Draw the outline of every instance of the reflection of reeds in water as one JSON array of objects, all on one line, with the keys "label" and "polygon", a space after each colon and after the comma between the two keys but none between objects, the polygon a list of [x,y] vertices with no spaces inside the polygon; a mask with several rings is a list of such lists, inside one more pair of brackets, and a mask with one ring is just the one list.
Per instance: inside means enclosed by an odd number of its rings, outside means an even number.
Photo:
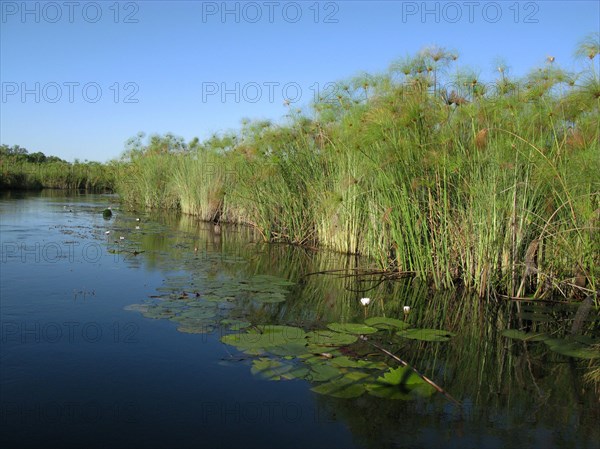
[{"label": "reflection of reeds in water", "polygon": [[[570,419],[580,423],[577,431],[591,438],[596,438],[591,416],[600,413],[600,408],[594,395],[581,386],[581,371],[569,368],[578,364],[550,351],[543,342],[526,342],[504,338],[500,332],[506,328],[526,329],[534,333],[548,333],[560,339],[569,333],[574,309],[515,303],[482,302],[455,291],[432,294],[426,281],[408,278],[395,282],[382,282],[378,276],[356,276],[356,268],[366,268],[366,260],[324,251],[317,252],[285,244],[252,243],[256,237],[250,228],[223,225],[219,245],[213,242],[212,224],[202,223],[185,216],[177,217],[166,215],[155,239],[147,241],[146,252],[137,257],[147,258],[156,253],[154,261],[159,268],[169,271],[179,270],[192,274],[200,268],[229,283],[257,274],[268,274],[297,282],[289,290],[288,299],[283,303],[257,305],[243,298],[236,302],[235,316],[257,324],[265,323],[298,325],[308,329],[322,329],[332,322],[363,322],[365,309],[368,317],[381,316],[404,319],[403,306],[411,307],[407,322],[414,328],[443,329],[457,334],[450,341],[440,343],[411,340],[387,332],[377,336],[377,343],[409,363],[468,406],[464,419],[466,427],[501,415],[515,423],[535,419],[540,426],[567,426]],[[388,435],[396,427],[398,416],[415,426],[431,416],[421,403],[400,404],[368,397],[355,401],[335,402],[319,397],[317,401],[325,401],[359,433],[370,432],[362,427],[360,416],[371,412],[383,420],[375,426]],[[582,330],[589,334],[598,333],[598,323],[586,322]],[[354,350],[366,357],[383,357],[359,345]],[[366,308],[360,302],[360,297],[372,298]],[[444,407],[435,398],[432,407]],[[327,274],[307,274],[344,269]],[[146,222],[144,228],[152,228],[152,223]],[[386,360],[393,367],[395,361]]]}]

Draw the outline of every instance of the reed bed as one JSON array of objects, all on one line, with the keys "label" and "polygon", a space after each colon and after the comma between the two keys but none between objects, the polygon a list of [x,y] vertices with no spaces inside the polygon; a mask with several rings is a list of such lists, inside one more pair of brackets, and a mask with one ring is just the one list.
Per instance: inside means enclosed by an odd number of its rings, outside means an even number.
[{"label": "reed bed", "polygon": [[3,156],[1,160],[0,171],[0,190],[39,190],[44,188],[55,189],[65,189],[72,190],[79,189],[96,192],[111,191],[114,184],[114,171],[112,167],[97,163],[68,163],[63,161],[39,163],[25,161],[15,157]]},{"label": "reed bed", "polygon": [[267,242],[283,242],[365,256],[382,269],[412,272],[437,289],[463,286],[483,297],[492,292],[515,296],[585,295],[597,291],[600,268],[600,161],[599,155],[600,80],[596,67],[599,50],[594,38],[587,38],[576,52],[584,57],[581,73],[569,74],[555,65],[554,58],[522,79],[512,79],[501,66],[493,83],[484,83],[471,73],[459,70],[443,79],[458,56],[441,48],[426,49],[417,56],[393,63],[388,73],[362,76],[340,83],[335,95],[315,102],[310,113],[290,110],[285,124],[245,121],[240,131],[186,144],[170,135],[151,137],[146,145],[138,136],[118,168],[117,189],[126,203],[153,209],[178,209],[206,221],[226,221],[253,226]]}]

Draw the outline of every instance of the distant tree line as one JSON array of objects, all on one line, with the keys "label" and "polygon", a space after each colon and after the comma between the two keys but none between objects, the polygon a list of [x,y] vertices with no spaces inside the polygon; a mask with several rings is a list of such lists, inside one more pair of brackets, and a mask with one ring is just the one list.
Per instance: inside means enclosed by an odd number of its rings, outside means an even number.
[{"label": "distant tree line", "polygon": [[113,170],[105,164],[85,161],[82,163],[76,159],[73,164],[55,156],[47,156],[41,151],[30,153],[27,149],[17,145],[10,146],[3,143],[0,147],[0,190],[36,190],[45,188],[66,189],[82,189],[92,191],[111,191],[114,182]]},{"label": "distant tree line", "polygon": [[0,147],[0,158],[8,157],[13,158],[20,162],[42,163],[53,162],[60,162],[67,163],[62,159],[55,156],[47,156],[43,153],[38,151],[38,152],[31,153],[26,149],[18,145],[9,146],[3,143]]}]

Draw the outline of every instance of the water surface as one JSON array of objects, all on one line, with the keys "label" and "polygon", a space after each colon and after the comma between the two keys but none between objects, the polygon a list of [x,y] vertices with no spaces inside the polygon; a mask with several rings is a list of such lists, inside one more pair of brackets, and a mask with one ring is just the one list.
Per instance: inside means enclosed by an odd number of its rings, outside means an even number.
[{"label": "water surface", "polygon": [[[145,214],[121,210],[114,196],[44,192],[36,194],[6,194],[0,202],[1,288],[0,411],[3,447],[165,447],[260,448],[515,447],[600,447],[600,405],[596,393],[581,381],[591,361],[563,354],[559,343],[569,336],[576,307],[479,301],[453,292],[434,296],[415,279],[383,283],[379,276],[348,276],[352,271],[306,275],[316,272],[369,266],[368,262],[325,252],[318,253],[284,245],[265,245],[248,228],[224,227],[219,232],[210,225],[171,214]],[[367,386],[399,364],[372,346],[359,342],[329,349],[334,358],[308,363],[301,347],[288,344],[295,336],[286,334],[285,346],[247,349],[226,335],[247,336],[272,324],[306,332],[328,330],[332,323],[362,323],[372,317],[386,317],[404,321],[408,329],[434,329],[449,333],[445,341],[427,341],[404,337],[394,330],[379,330],[367,338],[404,359],[438,383],[462,403],[462,409],[438,393],[425,393],[399,386],[392,398],[372,395]],[[318,379],[316,373],[331,371],[355,375],[357,390],[346,399],[317,388],[332,380]],[[598,340],[598,313],[595,309],[571,344],[580,349]],[[507,328],[544,336],[546,340],[528,341],[505,337]],[[362,361],[363,366],[338,367],[336,360]],[[107,221],[100,212],[112,204],[114,215]],[[368,307],[361,306],[360,297],[371,297]]]}]

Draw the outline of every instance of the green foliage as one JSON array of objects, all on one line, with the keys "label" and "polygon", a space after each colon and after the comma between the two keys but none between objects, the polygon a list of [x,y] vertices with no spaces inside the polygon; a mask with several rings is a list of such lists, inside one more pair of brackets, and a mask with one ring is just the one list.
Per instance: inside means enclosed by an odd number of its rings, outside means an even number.
[{"label": "green foliage", "polygon": [[312,105],[313,115],[291,112],[287,123],[278,125],[263,121],[244,121],[241,131],[186,143],[172,135],[153,136],[144,144],[140,135],[132,140],[117,173],[117,189],[126,203],[151,208],[174,208],[208,221],[226,221],[253,226],[267,242],[284,242],[367,256],[382,269],[409,271],[439,289],[461,285],[483,297],[492,291],[512,296],[548,297],[557,293],[566,296],[597,290],[600,262],[600,190],[598,153],[600,105],[600,81],[593,62],[598,56],[596,39],[592,36],[582,41],[577,55],[585,55],[586,68],[576,75],[563,70],[550,57],[546,66],[534,69],[523,79],[512,78],[504,63],[498,64],[498,80],[485,84],[472,69],[450,69],[458,58],[454,52],[434,46],[392,64],[387,74],[362,74],[324,90]]},{"label": "green foliage", "polygon": [[45,188],[56,189],[84,189],[90,191],[111,191],[114,184],[114,167],[94,162],[82,162],[69,163],[55,156],[47,156],[41,152],[29,153],[26,149],[16,145],[12,147],[5,145],[0,145],[0,190],[37,190]]}]

